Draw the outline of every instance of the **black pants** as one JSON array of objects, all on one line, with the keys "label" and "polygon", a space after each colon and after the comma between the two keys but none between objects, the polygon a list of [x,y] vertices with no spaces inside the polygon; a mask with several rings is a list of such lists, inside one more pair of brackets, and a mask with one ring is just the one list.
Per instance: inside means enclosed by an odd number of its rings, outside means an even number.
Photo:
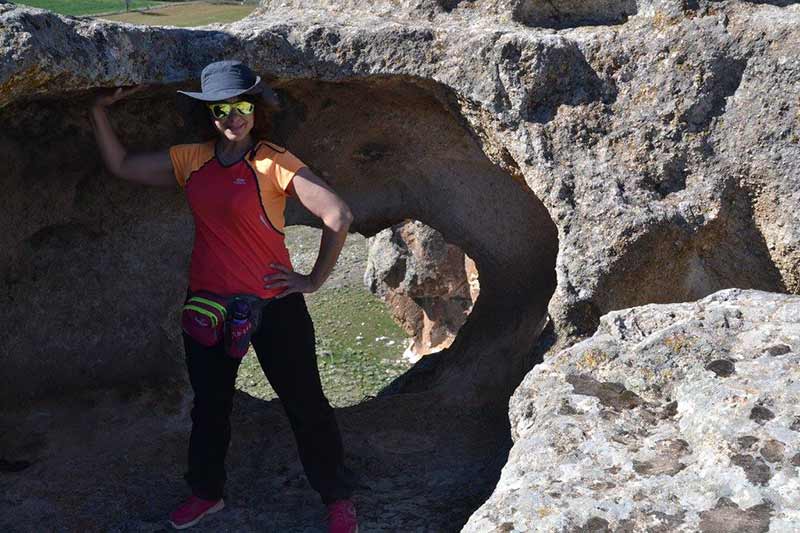
[{"label": "black pants", "polygon": [[[301,293],[272,301],[264,308],[260,326],[251,340],[264,373],[281,400],[296,438],[300,458],[310,484],[321,496],[324,503],[349,498],[351,493],[347,470],[343,467],[343,451],[340,433],[332,408],[322,391],[316,359],[314,327]],[[188,471],[185,476],[194,495],[206,499],[222,498],[226,475],[224,463],[231,435],[230,417],[236,376],[240,361],[226,356],[221,344],[211,348],[204,347],[184,334],[186,360],[194,397],[191,417],[193,422],[188,453]]]}]

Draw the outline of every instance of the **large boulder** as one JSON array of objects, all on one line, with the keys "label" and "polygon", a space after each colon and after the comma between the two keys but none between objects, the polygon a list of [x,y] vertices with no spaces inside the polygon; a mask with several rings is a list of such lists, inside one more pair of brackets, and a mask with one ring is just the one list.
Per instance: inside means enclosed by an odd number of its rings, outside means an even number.
[{"label": "large boulder", "polygon": [[479,282],[474,262],[457,247],[447,243],[439,232],[419,222],[408,221],[382,231],[370,239],[368,258],[363,279],[369,290],[385,301],[395,319],[412,339],[404,355],[414,362],[424,355],[437,352],[451,345],[459,329],[465,322],[479,293]]},{"label": "large boulder", "polygon": [[514,445],[493,496],[470,518],[464,532],[596,531],[690,531],[722,533],[788,532],[800,530],[800,373],[800,297],[753,291],[725,290],[693,303],[647,306],[612,312],[602,317],[595,335],[549,358],[530,373],[511,398],[510,409]]}]

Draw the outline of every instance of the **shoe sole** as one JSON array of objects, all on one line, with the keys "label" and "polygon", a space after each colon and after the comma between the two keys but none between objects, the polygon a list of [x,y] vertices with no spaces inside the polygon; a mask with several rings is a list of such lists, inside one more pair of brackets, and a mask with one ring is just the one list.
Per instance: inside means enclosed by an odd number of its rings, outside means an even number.
[{"label": "shoe sole", "polygon": [[208,515],[213,514],[221,510],[225,507],[224,501],[221,499],[219,502],[200,515],[192,521],[184,524],[178,525],[170,520],[169,522],[173,528],[180,530],[185,529],[197,524],[201,519]]}]

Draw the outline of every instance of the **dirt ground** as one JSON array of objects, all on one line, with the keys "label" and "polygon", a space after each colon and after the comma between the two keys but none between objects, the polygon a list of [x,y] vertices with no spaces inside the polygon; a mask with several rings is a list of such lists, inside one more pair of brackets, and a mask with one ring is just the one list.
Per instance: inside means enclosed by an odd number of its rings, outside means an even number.
[{"label": "dirt ground", "polygon": [[[173,389],[142,389],[91,394],[17,414],[5,413],[0,421],[0,532],[76,531],[155,532],[171,530],[165,517],[188,494],[182,478],[189,432],[189,397]],[[348,466],[357,474],[360,487],[354,496],[363,532],[457,532],[476,508],[488,497],[498,478],[511,444],[505,414],[449,408],[431,394],[407,394],[374,399],[336,412],[342,430]],[[226,508],[195,527],[191,531],[220,532],[325,532],[324,507],[305,480],[289,425],[277,400],[265,401],[238,391],[232,419],[233,435],[228,461]]]}]

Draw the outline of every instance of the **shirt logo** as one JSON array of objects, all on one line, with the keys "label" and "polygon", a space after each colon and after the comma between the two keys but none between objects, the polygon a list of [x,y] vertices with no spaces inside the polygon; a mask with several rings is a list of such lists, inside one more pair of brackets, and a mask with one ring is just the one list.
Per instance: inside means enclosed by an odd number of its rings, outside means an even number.
[{"label": "shirt logo", "polygon": [[233,180],[234,185],[235,184],[238,185],[243,185],[247,184],[247,180],[245,178],[239,177]]}]

